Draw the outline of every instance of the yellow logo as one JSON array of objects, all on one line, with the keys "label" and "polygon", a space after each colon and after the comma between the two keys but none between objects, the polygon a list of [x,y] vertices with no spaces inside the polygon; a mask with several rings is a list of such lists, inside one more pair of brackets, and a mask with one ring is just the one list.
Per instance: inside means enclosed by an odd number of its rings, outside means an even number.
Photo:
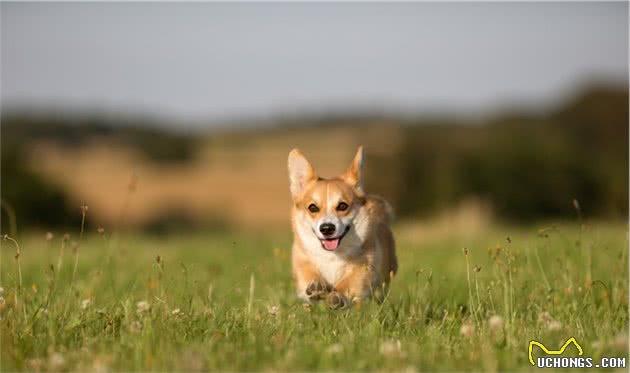
[{"label": "yellow logo", "polygon": [[575,345],[578,351],[578,355],[583,355],[583,351],[581,347],[574,337],[572,337],[566,341],[562,347],[558,350],[550,350],[545,347],[542,343],[533,340],[529,342],[529,350],[528,348],[529,356],[529,360],[531,364],[535,366],[535,364],[532,353],[534,345],[539,346],[546,354],[551,355],[559,355],[563,354],[568,345],[572,343]]}]

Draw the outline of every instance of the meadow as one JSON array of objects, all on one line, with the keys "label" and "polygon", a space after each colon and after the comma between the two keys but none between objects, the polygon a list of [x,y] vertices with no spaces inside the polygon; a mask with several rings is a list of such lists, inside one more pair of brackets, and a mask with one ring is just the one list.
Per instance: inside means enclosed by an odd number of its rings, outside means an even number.
[{"label": "meadow", "polygon": [[557,349],[571,336],[580,342],[586,356],[628,356],[628,226],[624,223],[544,224],[515,227],[494,225],[470,231],[449,230],[432,234],[418,234],[414,226],[396,225],[400,269],[383,304],[366,301],[343,310],[330,310],[323,304],[305,305],[296,299],[290,279],[290,233],[186,233],[157,236],[128,233],[112,234],[86,223],[85,233],[46,232],[22,234],[18,240],[6,235],[2,242],[0,276],[1,371],[8,371],[449,371],[520,371],[536,369],[528,361],[528,342],[533,339]]}]

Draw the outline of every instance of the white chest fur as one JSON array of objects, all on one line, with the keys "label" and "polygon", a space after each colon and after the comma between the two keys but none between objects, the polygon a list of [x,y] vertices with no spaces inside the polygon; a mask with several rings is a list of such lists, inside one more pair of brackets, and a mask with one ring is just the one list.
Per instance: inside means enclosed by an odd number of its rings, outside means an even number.
[{"label": "white chest fur", "polygon": [[334,253],[325,251],[320,247],[308,250],[313,263],[325,280],[330,284],[334,285],[340,280],[344,272],[346,264],[345,260]]},{"label": "white chest fur", "polygon": [[348,258],[344,258],[344,255],[348,255],[352,250],[348,247],[350,242],[343,242],[336,252],[327,251],[323,248],[319,239],[310,231],[310,227],[302,225],[297,225],[297,232],[303,245],[303,247],[311,262],[314,265],[321,275],[329,284],[334,285],[340,280],[344,273]]}]

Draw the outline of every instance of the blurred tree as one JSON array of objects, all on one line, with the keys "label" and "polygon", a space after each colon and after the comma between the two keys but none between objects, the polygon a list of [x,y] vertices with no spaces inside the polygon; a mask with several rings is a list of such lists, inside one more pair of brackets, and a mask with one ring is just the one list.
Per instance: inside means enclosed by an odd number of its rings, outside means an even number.
[{"label": "blurred tree", "polygon": [[[571,200],[578,199],[585,217],[628,218],[628,89],[594,86],[547,116],[537,117],[511,113],[482,124],[461,123],[447,120],[414,119],[406,121],[380,118],[383,127],[378,133],[384,136],[395,132],[402,140],[390,143],[396,148],[383,152],[368,152],[366,176],[369,190],[387,196],[401,217],[416,217],[430,215],[441,209],[452,207],[468,197],[481,198],[492,206],[495,214],[502,218],[523,221],[545,218],[574,218],[576,213]],[[152,121],[103,119],[98,117],[68,118],[54,115],[34,117],[22,115],[4,115],[2,119],[2,199],[14,208],[20,225],[62,226],[76,223],[80,216],[64,191],[30,170],[24,155],[33,139],[48,139],[65,146],[81,146],[96,138],[123,144],[137,150],[149,160],[157,162],[187,162],[194,159],[199,141],[193,136],[159,130]],[[277,128],[270,128],[266,135],[273,136],[292,131],[298,133],[309,126],[327,126],[330,133],[342,125],[350,128],[356,141],[370,140],[364,125],[367,117],[357,115],[340,118],[319,117],[309,121],[303,118],[300,127],[281,122]],[[221,141],[232,141],[236,144],[247,144],[246,140],[262,134],[259,127],[254,132],[244,129]],[[2,211],[2,230],[8,229],[7,208]],[[165,221],[157,221],[150,226],[163,229]]]},{"label": "blurred tree", "polygon": [[[13,218],[17,224],[18,231],[25,227],[67,227],[78,226],[80,219],[79,206],[71,206],[68,198],[62,189],[52,184],[30,170],[16,144],[2,142],[1,158],[1,184],[2,200],[7,208],[2,209],[1,229],[3,233],[7,233],[14,229],[13,224]],[[11,216],[14,211],[15,216]]]}]

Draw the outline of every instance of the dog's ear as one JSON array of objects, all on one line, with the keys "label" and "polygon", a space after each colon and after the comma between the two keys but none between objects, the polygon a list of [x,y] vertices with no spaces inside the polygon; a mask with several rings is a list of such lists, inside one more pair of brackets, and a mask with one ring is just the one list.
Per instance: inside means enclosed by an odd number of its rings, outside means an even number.
[{"label": "dog's ear", "polygon": [[355,156],[351,164],[343,174],[342,173],[342,178],[348,183],[358,189],[362,189],[361,179],[362,169],[364,161],[364,155],[363,146],[359,146]]},{"label": "dog's ear", "polygon": [[293,149],[289,154],[288,161],[288,165],[290,185],[290,190],[294,198],[302,194],[306,185],[317,178],[314,169],[305,157],[302,152],[297,149]]}]

